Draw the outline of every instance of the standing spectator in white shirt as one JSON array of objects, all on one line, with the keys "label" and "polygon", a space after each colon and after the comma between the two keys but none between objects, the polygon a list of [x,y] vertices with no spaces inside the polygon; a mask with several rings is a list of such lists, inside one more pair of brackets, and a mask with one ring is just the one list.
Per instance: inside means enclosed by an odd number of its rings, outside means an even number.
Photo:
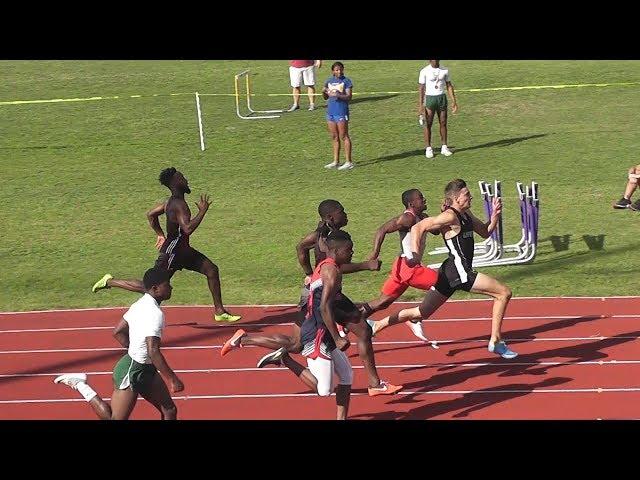
[{"label": "standing spectator in white shirt", "polygon": [[456,114],[458,107],[453,86],[450,79],[449,70],[440,64],[440,60],[429,60],[430,64],[421,70],[419,76],[419,117],[420,125],[425,125],[424,133],[425,145],[425,154],[427,158],[433,158],[434,156],[431,144],[431,129],[435,112],[437,114],[440,126],[440,135],[442,143],[441,150],[441,154],[445,156],[453,155],[447,145],[447,97],[444,91],[445,85],[452,102],[452,113]]}]

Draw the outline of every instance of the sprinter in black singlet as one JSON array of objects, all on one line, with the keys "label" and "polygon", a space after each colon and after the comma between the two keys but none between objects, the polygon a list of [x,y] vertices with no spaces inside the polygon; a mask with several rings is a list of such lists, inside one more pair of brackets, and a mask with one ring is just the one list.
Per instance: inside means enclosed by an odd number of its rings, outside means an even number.
[{"label": "sprinter in black singlet", "polygon": [[[166,202],[157,205],[147,213],[150,226],[157,234],[156,248],[160,251],[155,267],[169,271],[170,277],[178,270],[186,269],[197,272],[206,276],[214,305],[214,320],[222,322],[234,322],[240,320],[242,316],[229,313],[224,306],[222,299],[219,272],[218,267],[208,258],[190,245],[189,237],[198,227],[208,210],[211,203],[208,195],[202,195],[197,203],[198,213],[192,217],[191,212],[185,199],[185,195],[191,193],[188,182],[184,175],[173,167],[169,167],[160,172],[159,182],[171,191],[171,196]],[[114,287],[145,294],[145,289],[141,280],[133,280],[115,279],[111,274],[106,274],[91,288],[94,293],[102,289]],[[159,217],[162,213],[166,215],[166,238],[159,222]]]},{"label": "sprinter in black singlet", "polygon": [[412,249],[413,253],[412,264],[421,262],[425,232],[439,228],[450,254],[438,271],[438,279],[433,289],[428,292],[420,306],[403,310],[396,314],[374,323],[374,334],[386,327],[409,320],[414,321],[426,319],[451,297],[456,290],[462,290],[494,297],[494,302],[491,331],[488,347],[489,352],[495,353],[506,359],[515,358],[518,354],[509,349],[501,337],[501,327],[505,311],[512,295],[511,290],[493,277],[473,271],[474,239],[474,232],[487,239],[496,227],[501,213],[501,202],[499,198],[494,198],[492,215],[489,222],[482,222],[470,212],[472,196],[463,179],[457,179],[448,183],[445,189],[445,205],[441,214],[422,220],[412,227]]}]

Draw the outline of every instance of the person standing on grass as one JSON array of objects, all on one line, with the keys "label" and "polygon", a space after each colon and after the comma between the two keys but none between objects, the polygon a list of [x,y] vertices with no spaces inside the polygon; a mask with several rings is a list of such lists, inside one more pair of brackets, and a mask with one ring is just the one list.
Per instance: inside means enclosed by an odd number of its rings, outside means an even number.
[{"label": "person standing on grass", "polygon": [[437,114],[440,126],[440,135],[442,144],[441,149],[441,154],[445,156],[453,155],[447,145],[448,140],[447,123],[447,97],[444,91],[445,85],[452,102],[452,113],[456,114],[458,107],[453,86],[450,80],[449,70],[441,65],[439,60],[429,60],[430,64],[421,70],[419,76],[419,114],[420,124],[425,126],[424,130],[425,150],[426,158],[433,158],[434,156],[431,144],[431,131],[434,115]]},{"label": "person standing on grass", "polygon": [[293,106],[287,111],[291,112],[300,108],[299,103],[301,92],[301,85],[304,80],[304,86],[307,86],[307,91],[309,99],[309,111],[315,110],[315,90],[316,68],[322,67],[322,60],[290,60],[289,65],[290,83],[292,88],[293,102]]},{"label": "person standing on grass", "polygon": [[[171,192],[171,196],[165,204],[156,205],[147,215],[151,227],[157,234],[156,247],[161,251],[154,266],[168,270],[170,277],[177,271],[184,268],[206,275],[214,306],[214,320],[219,321],[235,322],[239,320],[242,316],[230,314],[223,306],[218,267],[210,259],[190,245],[190,236],[200,224],[208,210],[211,203],[208,195],[202,195],[197,203],[198,214],[192,218],[190,209],[185,199],[185,194],[191,193],[187,180],[181,172],[177,171],[173,166],[162,171],[159,179],[161,184],[167,187]],[[114,279],[111,274],[106,274],[94,284],[92,289],[94,293],[102,289],[116,287],[135,292],[144,293],[146,288],[140,280],[128,280]],[[162,213],[166,214],[167,220],[166,224],[167,234],[166,239],[158,218]]]},{"label": "person standing on grass", "polygon": [[183,383],[169,366],[160,350],[161,339],[164,326],[164,315],[160,307],[161,302],[170,298],[172,290],[169,272],[164,269],[152,268],[146,272],[143,279],[145,294],[129,308],[115,329],[113,336],[128,351],[116,364],[113,371],[114,388],[110,404],[104,401],[87,382],[87,375],[83,373],[71,373],[61,375],[55,378],[54,383],[63,384],[79,392],[90,405],[99,418],[103,420],[128,420],[135,406],[139,395],[151,403],[160,413],[163,420],[177,420],[177,408],[163,379],[158,372],[167,380],[174,394],[184,389]]},{"label": "person standing on grass", "polygon": [[[352,161],[352,144],[349,135],[349,103],[352,97],[352,91],[353,85],[351,80],[344,76],[344,65],[340,62],[336,62],[331,66],[332,76],[325,83],[322,93],[325,100],[328,100],[327,109],[327,123],[333,146],[333,162],[324,166],[329,169],[336,168],[339,170],[347,170],[351,169],[355,166]],[[340,166],[339,161],[341,141],[344,145],[345,159],[345,163]]]}]

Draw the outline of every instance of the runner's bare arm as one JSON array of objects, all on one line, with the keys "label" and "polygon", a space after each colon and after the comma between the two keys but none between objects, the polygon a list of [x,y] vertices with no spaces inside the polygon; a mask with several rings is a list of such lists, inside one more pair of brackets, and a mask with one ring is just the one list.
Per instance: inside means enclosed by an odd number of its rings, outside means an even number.
[{"label": "runner's bare arm", "polygon": [[[339,334],[334,313],[333,304],[340,285],[341,275],[339,269],[332,265],[325,264],[320,271],[323,284],[322,296],[321,297],[320,308],[323,320],[337,347],[341,349],[345,348],[344,339]],[[347,345],[348,348],[348,340]]]},{"label": "runner's bare arm", "polygon": [[374,239],[374,243],[373,250],[369,258],[374,259],[379,256],[381,247],[387,234],[395,232],[402,228],[410,228],[414,222],[414,217],[408,213],[404,213],[387,221],[377,229]]},{"label": "runner's bare arm", "polygon": [[306,276],[313,274],[313,269],[311,265],[310,256],[310,251],[314,246],[318,240],[319,233],[315,230],[308,234],[297,244],[296,248],[298,260]]},{"label": "runner's bare arm", "polygon": [[165,236],[164,232],[160,225],[159,220],[159,216],[165,213],[166,204],[164,202],[153,206],[146,214],[149,224],[154,231],[158,236]]},{"label": "runner's bare arm", "polygon": [[488,238],[495,229],[497,225],[498,220],[501,214],[502,205],[500,198],[494,198],[492,202],[492,214],[490,220],[486,223],[482,221],[476,217],[469,211],[468,212],[472,220],[473,228],[475,232],[479,235],[484,238]]},{"label": "runner's bare arm", "polygon": [[146,214],[149,224],[156,234],[157,235],[156,246],[157,250],[161,248],[166,238],[165,234],[160,225],[159,220],[159,216],[165,213],[166,206],[166,202],[164,202],[156,205],[151,209]]},{"label": "runner's bare arm", "polygon": [[411,233],[412,237],[411,242],[411,248],[415,263],[419,263],[421,261],[424,248],[424,237],[428,231],[438,230],[451,225],[456,222],[456,215],[450,210],[446,210],[435,217],[428,217],[415,224],[411,229]]},{"label": "runner's bare arm", "polygon": [[177,207],[177,220],[182,231],[187,235],[191,235],[196,228],[198,227],[205,215],[211,203],[208,195],[201,195],[200,200],[195,204],[198,208],[198,213],[194,218],[190,218],[187,207],[186,202],[179,203]]},{"label": "runner's bare arm", "polygon": [[123,317],[115,328],[113,332],[113,337],[125,348],[129,348],[129,329],[128,324]]},{"label": "runner's bare arm", "polygon": [[356,263],[352,263],[344,264],[340,265],[340,270],[343,274],[347,274],[352,273],[363,271],[379,271],[382,263],[379,259],[375,258],[376,259],[370,259],[364,262]]},{"label": "runner's bare arm", "polygon": [[181,391],[184,387],[181,381],[169,366],[160,350],[160,337],[150,336],[145,338],[146,343],[149,356],[153,364],[157,369],[171,384],[173,392]]}]

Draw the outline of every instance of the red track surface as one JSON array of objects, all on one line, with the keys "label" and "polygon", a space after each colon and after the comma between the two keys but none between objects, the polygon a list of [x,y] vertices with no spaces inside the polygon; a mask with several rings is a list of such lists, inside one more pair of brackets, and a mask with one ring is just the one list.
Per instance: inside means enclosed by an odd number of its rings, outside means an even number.
[{"label": "red track surface", "polygon": [[[360,419],[640,419],[640,349],[640,298],[513,299],[502,328],[504,337],[520,355],[514,360],[504,360],[486,351],[492,301],[450,302],[423,326],[430,337],[442,342],[437,351],[416,340],[404,325],[388,329],[373,340],[380,377],[406,386],[402,395],[371,397],[366,396],[366,381],[354,342],[348,352],[356,371],[349,418]],[[297,310],[293,307],[237,307],[232,309],[245,315],[241,323],[219,325],[212,321],[210,307],[171,307],[165,309],[167,326],[162,340],[165,357],[184,382],[185,390],[174,396],[181,419],[332,419],[335,415],[335,399],[314,397],[286,368],[255,369],[256,361],[267,351],[260,348],[240,348],[221,359],[220,346],[240,325],[249,332],[288,333]],[[112,391],[111,369],[122,354],[110,332],[126,309],[105,310],[0,314],[0,419],[96,419],[94,413],[75,390],[51,383],[57,374],[68,372],[88,372],[90,385],[106,399]],[[160,415],[146,402],[140,399],[131,419],[157,419]],[[407,306],[395,305],[390,311]]]}]

